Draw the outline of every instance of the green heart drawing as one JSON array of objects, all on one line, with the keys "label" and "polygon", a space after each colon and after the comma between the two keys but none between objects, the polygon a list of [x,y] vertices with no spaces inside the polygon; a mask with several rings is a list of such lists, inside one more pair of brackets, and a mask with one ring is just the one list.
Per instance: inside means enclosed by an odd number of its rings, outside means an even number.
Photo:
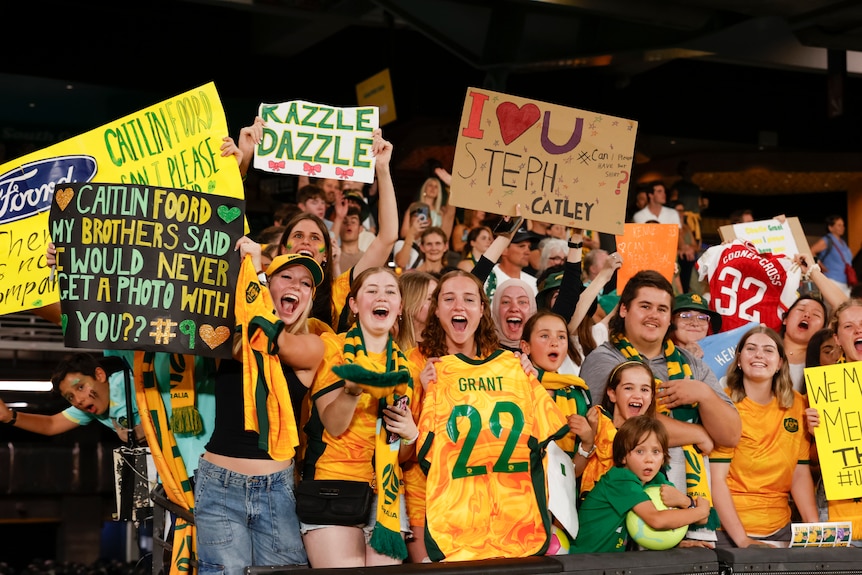
[{"label": "green heart drawing", "polygon": [[63,334],[65,334],[68,323],[68,318],[67,314],[62,314],[61,317],[61,325]]},{"label": "green heart drawing", "polygon": [[214,180],[210,180],[208,183],[208,192],[213,193],[216,187],[216,183]]},{"label": "green heart drawing", "polygon": [[224,205],[220,205],[217,210],[219,217],[226,223],[230,223],[236,219],[241,215],[241,210],[237,207],[231,207]]}]

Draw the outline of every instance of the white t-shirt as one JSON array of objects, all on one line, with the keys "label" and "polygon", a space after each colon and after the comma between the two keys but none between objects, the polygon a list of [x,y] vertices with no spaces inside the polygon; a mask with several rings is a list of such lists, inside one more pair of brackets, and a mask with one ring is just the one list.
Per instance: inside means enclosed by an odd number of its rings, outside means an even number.
[{"label": "white t-shirt", "polygon": [[[413,269],[419,262],[420,252],[414,248],[411,248],[410,257],[407,266],[403,269]],[[397,240],[393,249],[392,256],[394,261],[395,254],[398,254],[404,244],[404,240]]]},{"label": "white t-shirt", "polygon": [[643,224],[651,220],[658,220],[659,223],[664,224],[675,224],[681,227],[681,221],[678,212],[673,209],[662,205],[659,215],[657,216],[646,207],[640,210],[633,215],[632,220],[635,223]]}]

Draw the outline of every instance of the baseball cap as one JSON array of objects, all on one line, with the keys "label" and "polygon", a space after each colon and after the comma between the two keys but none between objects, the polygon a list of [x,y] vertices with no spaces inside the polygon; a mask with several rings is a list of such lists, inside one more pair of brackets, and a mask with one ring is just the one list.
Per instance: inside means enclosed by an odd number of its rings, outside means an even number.
[{"label": "baseball cap", "polygon": [[559,288],[561,284],[564,275],[564,271],[560,271],[556,273],[550,274],[542,280],[538,287],[538,294]]},{"label": "baseball cap", "polygon": [[302,254],[283,254],[274,258],[266,270],[266,274],[268,278],[270,277],[286,266],[297,265],[302,265],[308,269],[314,281],[315,287],[317,287],[323,282],[323,272],[317,261],[310,257]]},{"label": "baseball cap", "polygon": [[352,189],[345,192],[344,194],[344,198],[355,202],[359,205],[360,215],[360,221],[363,222],[370,216],[370,209],[362,194],[359,190]]},{"label": "baseball cap", "polygon": [[536,234],[530,231],[523,225],[514,233],[510,243],[513,244],[521,243],[529,240],[531,249],[535,249],[537,247],[540,237]]},{"label": "baseball cap", "polygon": [[674,296],[673,313],[684,310],[692,310],[704,312],[710,316],[712,328],[714,333],[718,333],[721,328],[722,320],[721,315],[708,307],[703,297],[696,293],[690,292]]}]

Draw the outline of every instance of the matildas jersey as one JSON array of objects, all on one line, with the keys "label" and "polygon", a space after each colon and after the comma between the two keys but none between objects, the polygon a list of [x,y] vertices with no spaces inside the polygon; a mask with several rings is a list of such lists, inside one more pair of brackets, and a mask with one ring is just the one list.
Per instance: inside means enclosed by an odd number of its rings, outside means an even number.
[{"label": "matildas jersey", "polygon": [[715,463],[729,463],[727,484],[740,519],[747,534],[763,536],[770,535],[791,521],[791,511],[788,500],[794,473],[798,464],[809,464],[810,439],[804,428],[804,411],[808,404],[803,395],[793,391],[794,401],[790,408],[782,408],[775,397],[766,405],[758,403],[747,397],[736,403],[742,423],[742,435],[735,448],[718,447],[710,455],[710,462]]},{"label": "matildas jersey", "polygon": [[550,525],[543,458],[548,441],[561,438],[569,432],[566,418],[536,378],[525,374],[518,358],[510,351],[498,350],[485,359],[472,359],[460,354],[444,356],[436,365],[437,380],[428,386],[420,417],[419,462],[427,476],[425,544],[430,558],[436,561],[476,560],[499,557],[522,557],[544,553],[548,546]]},{"label": "matildas jersey", "polygon": [[782,255],[761,254],[750,241],[737,239],[732,242],[711,247],[698,259],[696,265],[700,281],[708,280],[709,290],[709,307],[722,316],[722,331],[729,331],[752,322],[762,323],[777,331],[781,329],[783,314],[795,300],[800,279],[799,271],[790,271],[793,264],[791,259]]}]

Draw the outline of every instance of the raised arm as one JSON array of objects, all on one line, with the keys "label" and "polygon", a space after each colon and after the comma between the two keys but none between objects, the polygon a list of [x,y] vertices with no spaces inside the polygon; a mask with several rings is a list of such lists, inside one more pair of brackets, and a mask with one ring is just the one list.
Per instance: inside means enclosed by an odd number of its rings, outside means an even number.
[{"label": "raised arm", "polygon": [[254,149],[260,142],[262,138],[264,123],[263,119],[257,115],[252,125],[242,128],[238,139],[237,146],[240,152],[238,156],[239,167],[241,175],[245,177],[248,171],[251,161],[254,156]]},{"label": "raised arm", "polygon": [[812,281],[817,287],[827,304],[833,309],[845,301],[847,297],[843,290],[831,279],[826,276],[822,271],[819,264],[813,263],[807,255],[797,254],[794,258],[794,262],[800,267],[804,278],[806,277]]},{"label": "raised arm", "polygon": [[577,333],[578,328],[589,312],[593,303],[598,297],[615,272],[622,266],[622,258],[615,251],[607,259],[602,269],[586,288],[581,293],[573,314],[568,325],[569,332],[573,334]]},{"label": "raised arm", "polygon": [[361,258],[354,266],[353,277],[365,270],[374,267],[386,265],[398,236],[398,221],[397,204],[393,181],[391,177],[390,164],[393,147],[389,141],[383,139],[381,129],[374,131],[372,151],[376,158],[376,177],[378,188],[378,223],[379,227],[377,235]]}]

